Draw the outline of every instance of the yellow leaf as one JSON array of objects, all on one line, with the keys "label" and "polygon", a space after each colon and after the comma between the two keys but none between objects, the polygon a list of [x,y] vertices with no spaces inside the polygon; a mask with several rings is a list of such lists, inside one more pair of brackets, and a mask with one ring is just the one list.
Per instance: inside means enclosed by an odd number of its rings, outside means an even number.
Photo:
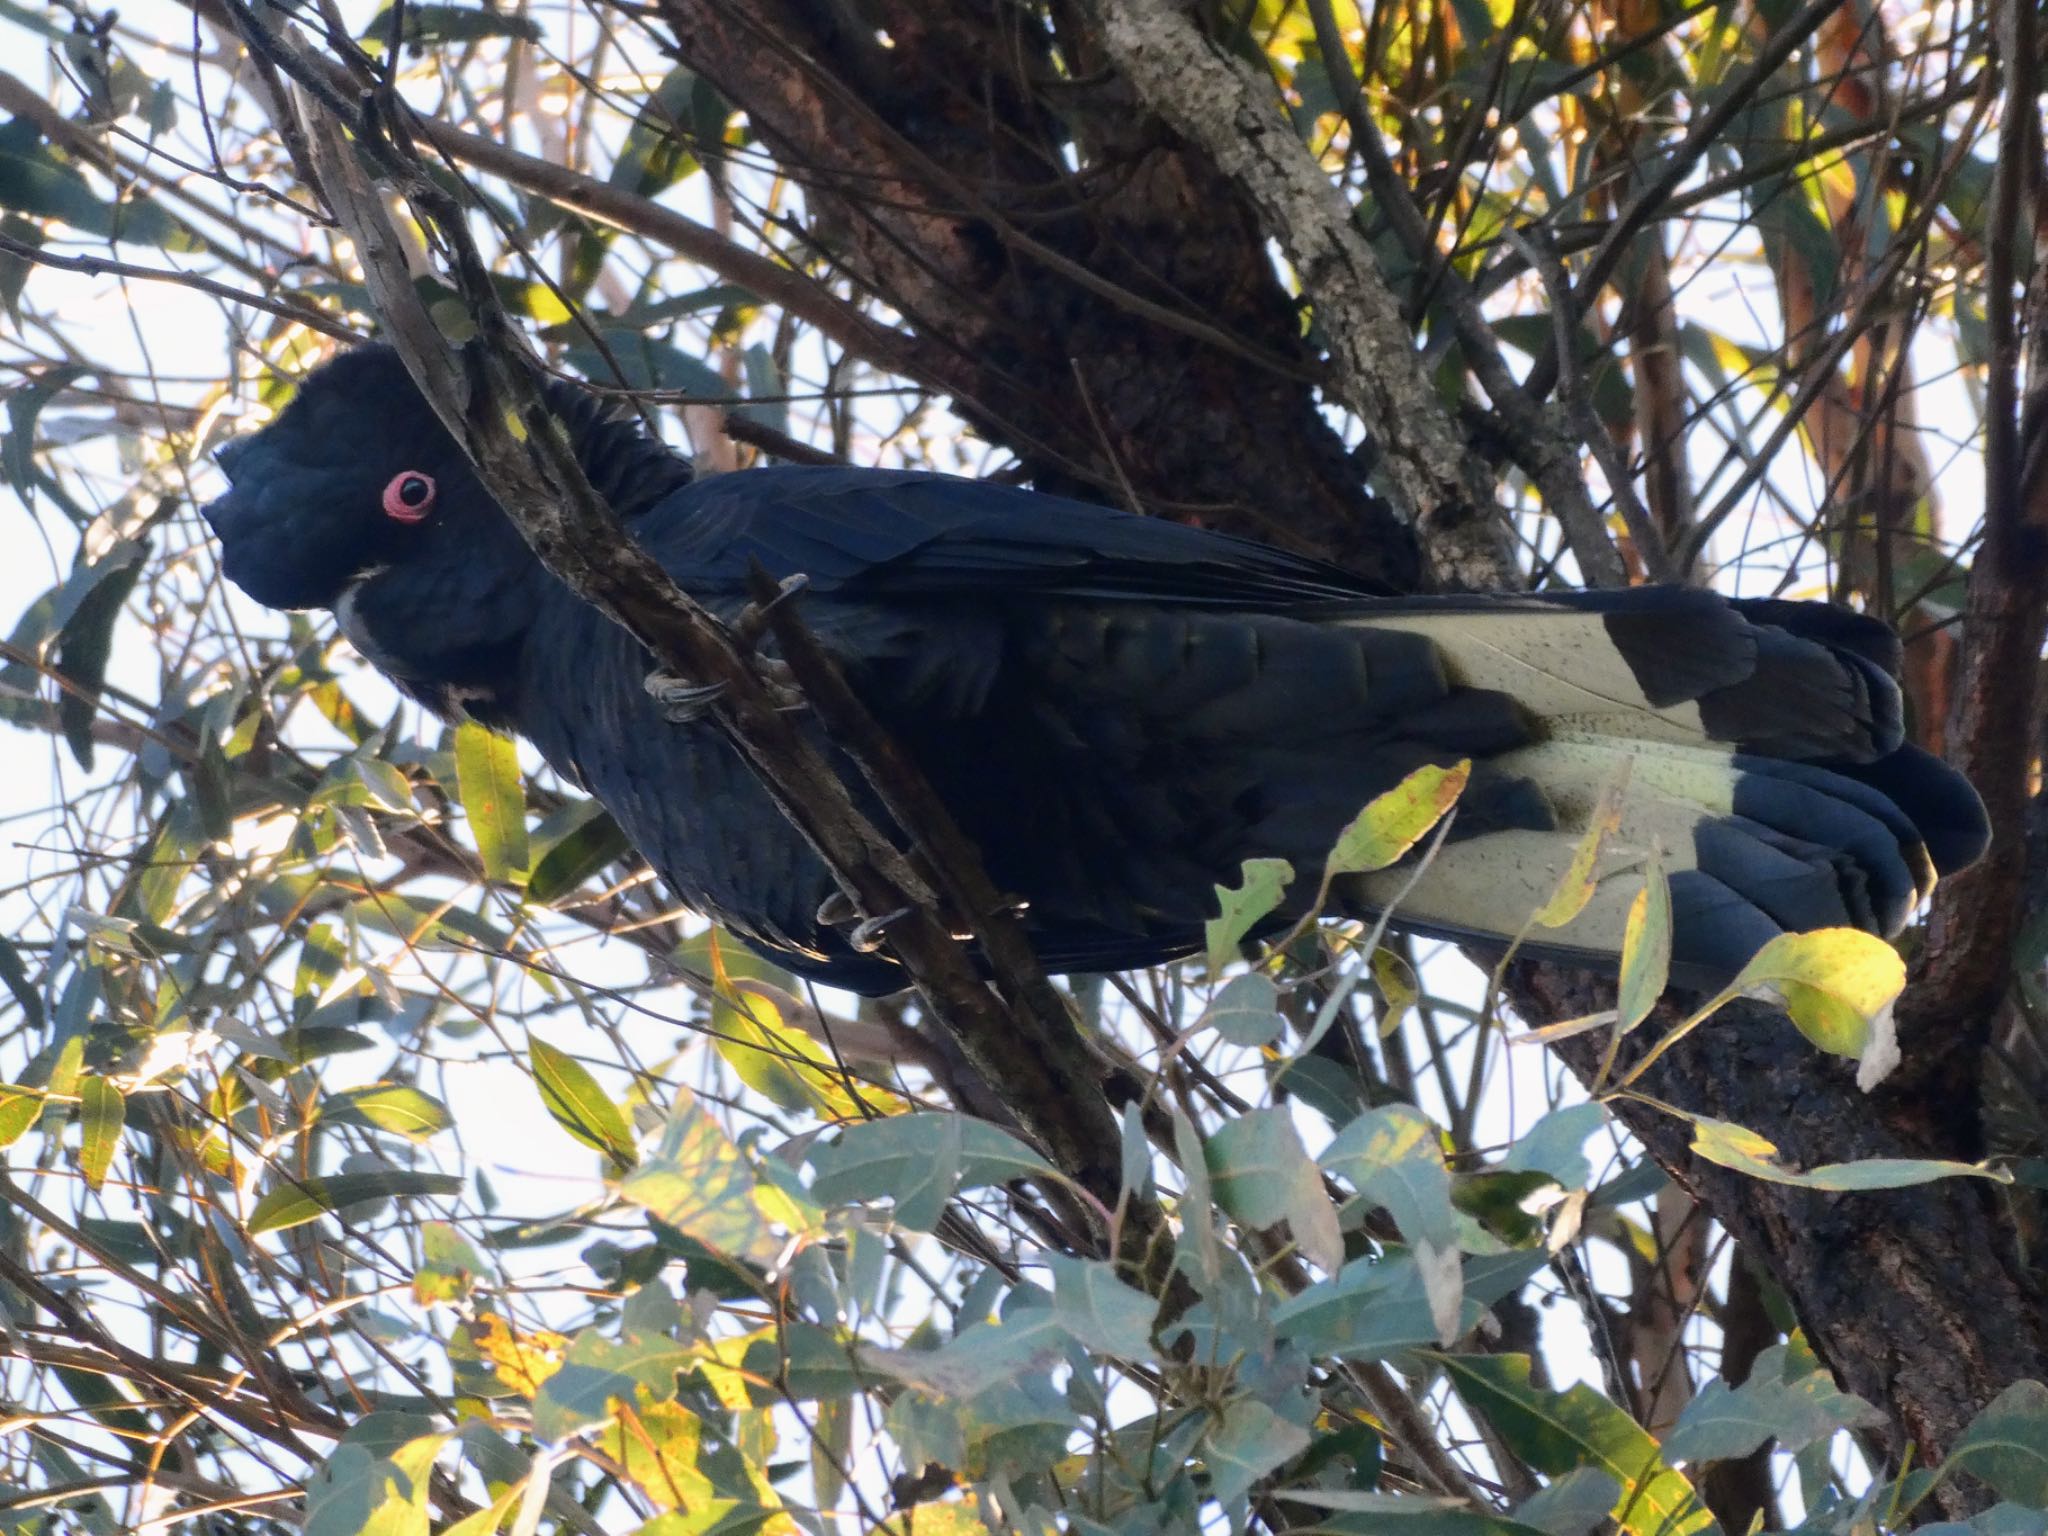
[{"label": "yellow leaf", "polygon": [[1617,1031],[1623,1035],[1639,1025],[1655,1006],[1668,981],[1672,939],[1672,919],[1669,885],[1660,860],[1653,855],[1646,866],[1643,886],[1632,901],[1625,925],[1617,1005]]},{"label": "yellow leaf", "polygon": [[1326,862],[1325,887],[1338,875],[1371,872],[1389,867],[1408,853],[1454,805],[1470,778],[1471,762],[1463,759],[1447,768],[1427,765],[1406,776],[1400,784],[1374,798],[1341,833]]},{"label": "yellow leaf", "polygon": [[1778,995],[1801,1032],[1820,1049],[1851,1058],[1860,1056],[1880,1015],[1888,1012],[1905,985],[1905,965],[1895,950],[1883,940],[1855,928],[1831,928],[1778,936],[1755,955],[1730,986],[1733,991],[1767,990]]},{"label": "yellow leaf", "polygon": [[1591,898],[1596,885],[1596,867],[1605,843],[1620,828],[1634,759],[1623,758],[1601,791],[1571,861],[1553,893],[1531,919],[1541,927],[1559,928],[1577,918]]},{"label": "yellow leaf", "polygon": [[559,1369],[568,1340],[563,1335],[545,1330],[515,1330],[501,1314],[484,1313],[471,1328],[472,1339],[480,1355],[495,1365],[499,1381],[524,1396],[531,1397],[547,1379]]}]

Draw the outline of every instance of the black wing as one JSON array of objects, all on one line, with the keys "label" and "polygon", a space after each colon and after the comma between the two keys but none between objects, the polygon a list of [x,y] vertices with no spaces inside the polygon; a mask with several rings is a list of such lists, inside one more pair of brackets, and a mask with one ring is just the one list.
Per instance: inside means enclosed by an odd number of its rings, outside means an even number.
[{"label": "black wing", "polygon": [[979,590],[1080,599],[1155,601],[1206,607],[1259,608],[1371,596],[1371,589],[1335,566],[1233,536],[983,481],[908,471],[788,467],[711,477],[665,499],[633,525],[636,535],[699,594],[744,593],[750,565],[757,562],[777,579],[802,571],[816,593],[866,597],[967,596]]}]

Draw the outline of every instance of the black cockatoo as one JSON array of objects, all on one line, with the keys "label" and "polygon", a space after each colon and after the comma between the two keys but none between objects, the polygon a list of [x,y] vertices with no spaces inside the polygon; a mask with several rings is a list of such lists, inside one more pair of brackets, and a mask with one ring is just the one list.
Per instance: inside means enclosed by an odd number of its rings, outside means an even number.
[{"label": "black cockatoo", "polygon": [[[1252,542],[1014,488],[920,472],[771,467],[694,480],[687,461],[570,385],[551,396],[593,483],[682,588],[727,617],[746,607],[750,569],[809,578],[798,611],[870,708],[921,766],[1025,917],[1048,970],[1098,972],[1154,964],[1190,953],[1244,858],[1277,855],[1312,873],[1360,807],[1422,764],[1475,764],[1445,844],[1399,905],[1401,921],[1424,932],[1496,940],[1519,933],[1566,867],[1602,788],[1631,759],[1623,821],[1608,845],[1612,874],[1575,922],[1542,934],[1544,951],[1612,965],[1643,857],[1655,846],[1671,876],[1677,977],[1723,980],[1777,933],[1840,924],[1893,935],[1940,874],[1972,862],[1989,836],[1981,803],[1960,775],[1902,739],[1897,640],[1886,625],[1825,606],[1661,588],[1556,596],[1377,598],[1341,570]],[[232,581],[269,607],[332,609],[355,648],[428,708],[524,734],[555,769],[595,794],[680,897],[799,975],[872,994],[901,985],[901,970],[833,920],[834,881],[710,720],[672,720],[645,686],[653,663],[631,636],[572,594],[533,556],[387,348],[361,347],[316,371],[274,423],[220,453],[232,488],[206,510]],[[1343,910],[1373,910],[1408,880],[1401,869],[1340,884]]]}]

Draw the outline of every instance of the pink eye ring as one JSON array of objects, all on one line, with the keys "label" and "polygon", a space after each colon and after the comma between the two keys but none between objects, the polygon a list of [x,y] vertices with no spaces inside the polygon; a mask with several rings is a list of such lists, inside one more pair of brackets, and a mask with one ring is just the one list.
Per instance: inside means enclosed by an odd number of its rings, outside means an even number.
[{"label": "pink eye ring", "polygon": [[399,522],[414,523],[422,521],[433,508],[437,488],[432,477],[418,471],[402,471],[388,482],[382,494],[382,507],[387,516]]}]

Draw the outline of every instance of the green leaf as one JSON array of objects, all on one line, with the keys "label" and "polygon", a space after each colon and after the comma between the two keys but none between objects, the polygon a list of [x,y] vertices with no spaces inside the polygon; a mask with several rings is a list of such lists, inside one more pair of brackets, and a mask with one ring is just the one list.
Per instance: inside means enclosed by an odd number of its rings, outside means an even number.
[{"label": "green leaf", "polygon": [[[34,459],[35,426],[43,409],[58,394],[92,370],[79,365],[62,365],[43,369],[9,391],[6,396],[9,430],[0,448],[0,466],[4,466],[7,479],[24,502],[33,503],[36,486],[47,483],[39,476]],[[98,566],[81,560],[58,594],[56,606],[46,622],[58,626],[67,620],[81,594],[74,590],[81,582],[90,583],[105,574]],[[0,179],[4,179],[5,147],[0,144]],[[16,644],[27,638],[17,629]],[[0,141],[11,130],[0,128]]]},{"label": "green leaf", "polygon": [[1122,1282],[1111,1263],[1052,1254],[1048,1258],[1054,1282],[1054,1309],[1066,1331],[1090,1351],[1127,1360],[1149,1359],[1155,1355],[1150,1336],[1160,1306],[1156,1299]]},{"label": "green leaf", "polygon": [[44,1011],[42,999],[32,984],[18,950],[10,940],[0,936],[0,980],[15,999],[32,1031],[40,1032],[44,1026]]},{"label": "green leaf", "polygon": [[1874,1025],[1886,1019],[1905,982],[1905,965],[1896,951],[1880,938],[1853,928],[1834,928],[1778,936],[1747,963],[1728,990],[1740,992],[1766,988],[1778,994],[1798,1028],[1816,1047],[1851,1059],[1863,1055]]},{"label": "green leaf", "polygon": [[1771,1182],[1806,1188],[1836,1191],[1867,1191],[1907,1187],[1947,1177],[1980,1176],[2002,1183],[2012,1182],[2012,1175],[2001,1167],[1944,1160],[1879,1158],[1820,1165],[1803,1172],[1776,1162],[1777,1145],[1749,1128],[1704,1116],[1688,1116],[1695,1127],[1691,1150],[1713,1163]]},{"label": "green leaf", "polygon": [[621,1195],[716,1254],[765,1266],[780,1259],[792,1233],[807,1229],[810,1218],[783,1190],[760,1182],[740,1152],[688,1093],[682,1093],[658,1146],[620,1186]]},{"label": "green leaf", "polygon": [[686,67],[678,66],[670,70],[646,100],[630,127],[608,177],[610,184],[642,197],[651,197],[696,170],[698,163],[689,146],[690,107],[698,76]]},{"label": "green leaf", "polygon": [[125,1100],[120,1090],[107,1078],[87,1075],[79,1083],[81,1136],[80,1165],[82,1174],[89,1188],[98,1192],[107,1175],[125,1123]]},{"label": "green leaf", "polygon": [[1982,1480],[2009,1501],[2036,1509],[2048,1508],[2048,1385],[2025,1379],[2008,1387],[1982,1411],[1956,1442],[1941,1470],[1944,1476],[1963,1470]]},{"label": "green leaf", "polygon": [[[20,300],[29,275],[36,265],[34,260],[11,251],[0,251],[0,305],[19,328],[22,322]],[[45,243],[42,231],[37,224],[14,213],[0,214],[0,232],[22,246],[38,251]]]},{"label": "green leaf", "polygon": [[1219,971],[1235,957],[1240,941],[1277,908],[1285,890],[1294,878],[1293,866],[1281,858],[1246,859],[1241,866],[1242,883],[1238,888],[1216,887],[1221,915],[1205,923],[1206,951],[1211,971]]},{"label": "green leaf", "polygon": [[539,828],[534,839],[543,849],[526,884],[528,901],[549,906],[577,891],[584,883],[630,850],[630,845],[615,820],[597,801],[585,800],[572,804]]},{"label": "green leaf", "polygon": [[[531,42],[541,41],[542,29],[532,18],[516,12],[439,3],[407,3],[401,26],[401,44],[416,46],[460,44],[497,37],[512,37]],[[391,32],[391,10],[387,5],[360,31],[359,39],[371,53],[380,53],[389,43]]]},{"label": "green leaf", "polygon": [[[608,1423],[615,1417],[615,1401],[632,1402],[635,1396],[635,1378],[587,1357],[591,1345],[602,1346],[605,1342],[592,1330],[586,1330],[572,1343],[569,1357],[542,1382],[533,1396],[533,1426],[536,1437],[553,1442]],[[584,1346],[585,1358],[576,1358],[578,1346]]]},{"label": "green leaf", "polygon": [[931,1230],[947,1202],[960,1190],[1052,1175],[1051,1167],[1025,1144],[987,1121],[946,1112],[920,1112],[846,1125],[834,1141],[815,1148],[809,1160],[815,1175],[810,1193],[819,1204],[835,1206],[884,1198],[894,1201],[897,1221],[919,1230]]},{"label": "green leaf", "polygon": [[454,1124],[452,1115],[438,1100],[409,1085],[384,1084],[330,1094],[322,1103],[322,1118],[340,1123],[366,1125],[421,1142]]},{"label": "green leaf", "polygon": [[41,1114],[46,1101],[42,1092],[36,1089],[14,1084],[0,1083],[0,1149],[10,1147],[35,1125]]},{"label": "green leaf", "polygon": [[1412,1106],[1396,1103],[1362,1114],[1341,1131],[1321,1157],[1323,1168],[1353,1185],[1363,1200],[1386,1209],[1410,1244],[1425,1242],[1440,1253],[1456,1247],[1456,1225],[1451,1199],[1451,1183],[1436,1125]]},{"label": "green leaf", "polygon": [[293,977],[293,998],[315,1001],[323,997],[347,965],[347,948],[340,925],[325,919],[309,925],[301,944],[300,958]]},{"label": "green leaf", "polygon": [[840,1330],[807,1323],[790,1323],[779,1329],[765,1329],[748,1343],[740,1362],[742,1370],[752,1379],[743,1383],[746,1400],[754,1406],[780,1405],[786,1396],[800,1400],[842,1397],[874,1387],[873,1373],[864,1369],[865,1350],[860,1361],[854,1358],[855,1341]]},{"label": "green leaf", "polygon": [[198,243],[162,206],[141,198],[109,199],[96,192],[89,180],[44,144],[37,124],[28,117],[17,117],[0,127],[0,207],[33,217],[54,217],[86,233],[122,241],[145,243],[181,250],[201,249]]},{"label": "green leaf", "polygon": [[571,346],[564,355],[568,364],[585,377],[604,386],[623,384],[633,389],[673,391],[714,403],[733,402],[734,390],[719,373],[698,358],[625,326],[604,326],[599,333],[611,356],[588,346]]},{"label": "green leaf", "polygon": [[1559,1477],[1581,1466],[1594,1468],[1614,1479],[1621,1492],[1610,1514],[1630,1536],[1685,1536],[1708,1529],[1714,1521],[1685,1477],[1661,1465],[1656,1442],[1619,1407],[1582,1382],[1565,1393],[1544,1392],[1530,1384],[1528,1356],[1437,1355],[1429,1356],[1447,1374],[1467,1406],[1490,1423],[1510,1449],[1542,1474]]},{"label": "green leaf", "polygon": [[89,770],[93,764],[93,744],[91,732],[111,650],[113,627],[142,570],[149,546],[143,541],[124,540],[93,565],[90,587],[64,624],[57,641],[56,662],[70,683],[59,695],[59,718],[67,743],[80,765]]},{"label": "green leaf", "polygon": [[1582,1188],[1589,1182],[1593,1172],[1582,1150],[1585,1140],[1606,1123],[1606,1111],[1600,1104],[1578,1104],[1547,1113],[1508,1149],[1500,1166],[1507,1171],[1532,1171],[1547,1174],[1567,1190]]},{"label": "green leaf", "polygon": [[1549,1536],[1586,1536],[1604,1525],[1608,1513],[1620,1499],[1620,1489],[1612,1476],[1594,1467],[1580,1467],[1557,1478],[1515,1508],[1514,1517],[1518,1523],[1545,1532]]},{"label": "green leaf", "polygon": [[1409,774],[1400,784],[1374,798],[1340,834],[1327,859],[1324,875],[1325,891],[1334,878],[1347,874],[1372,872],[1389,867],[1407,854],[1442,818],[1456,802],[1470,778],[1471,763],[1463,760],[1449,767],[1426,765]]},{"label": "green leaf", "polygon": [[1227,1042],[1243,1047],[1254,1048],[1266,1045],[1278,1036],[1286,1025],[1278,1010],[1278,986],[1268,977],[1256,971],[1232,978],[1218,993],[1200,1020],[1200,1026],[1216,1030]]},{"label": "green leaf", "polygon": [[739,408],[738,414],[783,435],[787,435],[789,426],[787,388],[771,350],[765,343],[757,342],[746,347],[741,358],[749,403]]},{"label": "green leaf", "polygon": [[1210,1494],[1226,1507],[1245,1496],[1257,1481],[1307,1449],[1311,1437],[1306,1429],[1277,1415],[1268,1405],[1253,1397],[1240,1397],[1227,1404],[1219,1424],[1208,1435],[1202,1454],[1210,1476]]},{"label": "green leaf", "polygon": [[1792,1351],[1780,1344],[1767,1349],[1757,1360],[1746,1383],[1735,1388],[1718,1378],[1710,1380],[1684,1409],[1665,1439],[1661,1455],[1668,1464],[1701,1463],[1745,1457],[1773,1438],[1780,1449],[1791,1454],[1841,1429],[1874,1428],[1884,1424],[1884,1415],[1856,1396],[1838,1390],[1830,1374],[1809,1360],[1803,1374],[1795,1374]]},{"label": "green leaf", "polygon": [[1318,1266],[1333,1272],[1343,1263],[1343,1246],[1336,1213],[1314,1162],[1308,1157],[1292,1118],[1282,1109],[1264,1107],[1225,1122],[1204,1146],[1204,1157],[1217,1203],[1239,1223],[1261,1230],[1285,1218],[1297,1245]]},{"label": "green leaf", "polygon": [[455,1195],[461,1191],[463,1181],[457,1176],[396,1169],[308,1177],[279,1185],[258,1201],[246,1224],[251,1234],[279,1231],[304,1224],[330,1212],[341,1213],[358,1206],[390,1198]]},{"label": "green leaf", "polygon": [[1669,885],[1660,860],[1654,855],[1648,860],[1643,887],[1633,898],[1625,924],[1617,1004],[1617,1034],[1627,1034],[1648,1018],[1668,983],[1672,941],[1672,918]]},{"label": "green leaf", "polygon": [[423,1306],[438,1302],[456,1302],[468,1296],[477,1278],[489,1276],[490,1271],[486,1261],[473,1245],[452,1224],[438,1221],[423,1222],[420,1229],[422,1261],[413,1278],[414,1298]]},{"label": "green leaf", "polygon": [[487,877],[494,881],[520,881],[526,876],[529,858],[523,779],[514,741],[472,721],[464,721],[455,732],[455,753],[460,794]]},{"label": "green leaf", "polygon": [[975,1322],[936,1351],[900,1350],[864,1350],[862,1358],[887,1373],[920,1388],[947,1398],[971,1398],[1031,1371],[1042,1370],[1063,1360],[1073,1340],[1057,1310],[1050,1305],[1012,1305],[1000,1319]]},{"label": "green leaf", "polygon": [[626,1114],[604,1093],[588,1070],[571,1057],[536,1037],[529,1037],[530,1063],[546,1109],[558,1124],[575,1139],[605,1154],[619,1170],[631,1169],[639,1159],[634,1137]]}]

